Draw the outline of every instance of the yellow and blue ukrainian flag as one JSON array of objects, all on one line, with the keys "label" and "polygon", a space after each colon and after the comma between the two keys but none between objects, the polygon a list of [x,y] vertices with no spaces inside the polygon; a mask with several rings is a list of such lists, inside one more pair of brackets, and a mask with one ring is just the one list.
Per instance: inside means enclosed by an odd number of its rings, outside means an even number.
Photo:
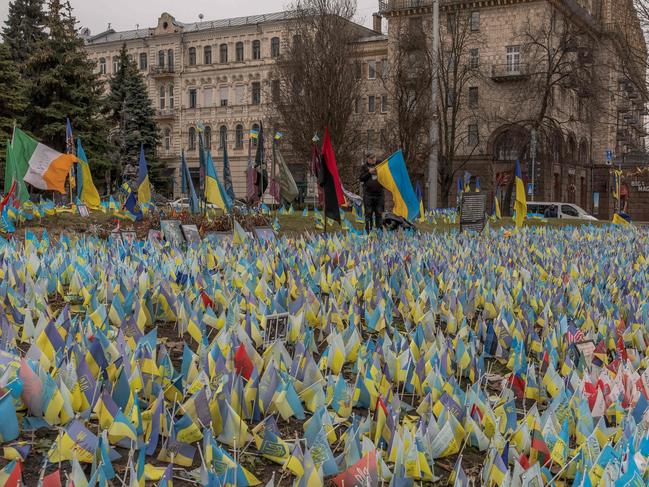
[{"label": "yellow and blue ukrainian flag", "polygon": [[377,166],[376,170],[379,183],[385,188],[392,193],[394,204],[393,213],[403,218],[410,220],[414,220],[419,214],[419,201],[412,186],[407,170],[404,158],[401,150],[398,150],[386,160]]},{"label": "yellow and blue ukrainian flag", "polygon": [[137,183],[137,193],[138,201],[142,208],[145,208],[151,201],[151,191],[148,174],[147,163],[145,157],[143,144],[141,144]]},{"label": "yellow and blue ukrainian flag", "polygon": [[523,181],[520,167],[520,163],[517,159],[516,163],[515,174],[515,181],[516,199],[514,205],[515,215],[514,217],[516,226],[520,227],[526,217],[527,211],[526,199],[524,182]]},{"label": "yellow and blue ukrainian flag", "polygon": [[218,179],[214,166],[211,154],[208,153],[205,182],[205,197],[208,203],[213,204],[226,211],[230,209],[232,204],[231,200]]}]

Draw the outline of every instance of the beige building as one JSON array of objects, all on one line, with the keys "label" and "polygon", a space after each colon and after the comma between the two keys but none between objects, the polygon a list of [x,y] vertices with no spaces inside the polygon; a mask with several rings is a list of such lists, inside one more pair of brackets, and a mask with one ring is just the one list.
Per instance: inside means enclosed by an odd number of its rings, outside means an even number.
[{"label": "beige building", "polygon": [[[514,162],[520,159],[525,182],[531,182],[534,161],[535,200],[574,202],[602,217],[610,214],[607,196],[611,189],[608,180],[593,168],[606,166],[608,150],[615,160],[632,151],[644,151],[646,103],[645,66],[636,64],[628,55],[630,45],[640,59],[646,59],[646,49],[640,25],[630,0],[510,0],[505,2],[440,0],[440,24],[442,76],[446,76],[438,96],[443,107],[440,123],[458,106],[454,120],[455,146],[450,202],[454,205],[457,179],[466,171],[481,177],[481,187],[503,197],[510,191]],[[403,54],[397,47],[405,29],[417,28],[424,31],[430,52],[433,0],[380,0],[379,13],[387,19],[390,59]]]},{"label": "beige building", "polygon": [[[239,198],[245,195],[245,171],[250,150],[254,158],[256,142],[249,139],[250,129],[257,129],[268,118],[269,100],[275,89],[272,72],[275,61],[280,54],[285,41],[290,12],[182,24],[167,12],[161,15],[155,27],[122,32],[110,30],[86,39],[87,52],[106,81],[115,70],[120,49],[124,44],[145,77],[161,134],[161,145],[158,150],[158,158],[166,160],[174,181],[174,195],[180,196],[180,179],[179,164],[181,149],[185,151],[190,170],[197,182],[199,172],[197,126],[202,123],[205,127],[205,138],[221,175],[223,143],[227,146],[235,192]],[[370,120],[373,132],[366,131],[369,144],[375,144],[380,138],[380,116],[387,107],[380,77],[380,64],[387,54],[385,38],[359,26],[366,33],[361,43],[370,63],[362,62],[369,94],[358,102],[359,123]],[[306,178],[304,161],[290,161],[296,166],[296,178],[302,186]],[[272,136],[273,128],[264,123],[265,136]],[[368,74],[367,64],[373,66]]]}]

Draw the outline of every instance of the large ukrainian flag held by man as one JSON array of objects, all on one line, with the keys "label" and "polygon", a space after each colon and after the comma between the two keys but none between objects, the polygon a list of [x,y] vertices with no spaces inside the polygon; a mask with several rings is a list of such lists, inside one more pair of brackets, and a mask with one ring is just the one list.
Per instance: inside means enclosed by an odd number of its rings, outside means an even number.
[{"label": "large ukrainian flag held by man", "polygon": [[77,157],[73,154],[63,154],[35,140],[18,128],[15,128],[13,139],[13,156],[19,166],[25,162],[29,165],[23,180],[35,187],[44,190],[54,190],[66,194],[65,183],[73,163],[77,161]]},{"label": "large ukrainian flag held by man", "polygon": [[420,209],[419,201],[413,188],[407,170],[402,151],[398,150],[387,159],[376,167],[377,178],[380,184],[392,194],[394,204],[393,213],[412,222],[418,216]]}]

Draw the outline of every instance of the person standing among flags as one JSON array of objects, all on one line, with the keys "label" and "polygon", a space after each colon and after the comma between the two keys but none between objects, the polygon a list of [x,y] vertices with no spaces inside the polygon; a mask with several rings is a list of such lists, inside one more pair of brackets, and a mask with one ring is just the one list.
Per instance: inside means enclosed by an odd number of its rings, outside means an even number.
[{"label": "person standing among flags", "polygon": [[369,232],[374,228],[379,229],[382,225],[382,216],[384,209],[385,201],[383,188],[378,179],[376,168],[376,158],[373,151],[367,151],[366,156],[366,161],[361,167],[360,177],[359,178],[363,185],[363,200],[365,216],[365,223],[366,231]]}]

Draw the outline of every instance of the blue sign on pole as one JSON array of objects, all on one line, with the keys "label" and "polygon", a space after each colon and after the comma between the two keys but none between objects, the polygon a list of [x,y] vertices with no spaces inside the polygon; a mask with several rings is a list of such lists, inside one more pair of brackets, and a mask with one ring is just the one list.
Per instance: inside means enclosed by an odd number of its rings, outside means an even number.
[{"label": "blue sign on pole", "polygon": [[606,150],[606,160],[608,161],[612,161],[613,159],[613,151],[611,150]]}]

